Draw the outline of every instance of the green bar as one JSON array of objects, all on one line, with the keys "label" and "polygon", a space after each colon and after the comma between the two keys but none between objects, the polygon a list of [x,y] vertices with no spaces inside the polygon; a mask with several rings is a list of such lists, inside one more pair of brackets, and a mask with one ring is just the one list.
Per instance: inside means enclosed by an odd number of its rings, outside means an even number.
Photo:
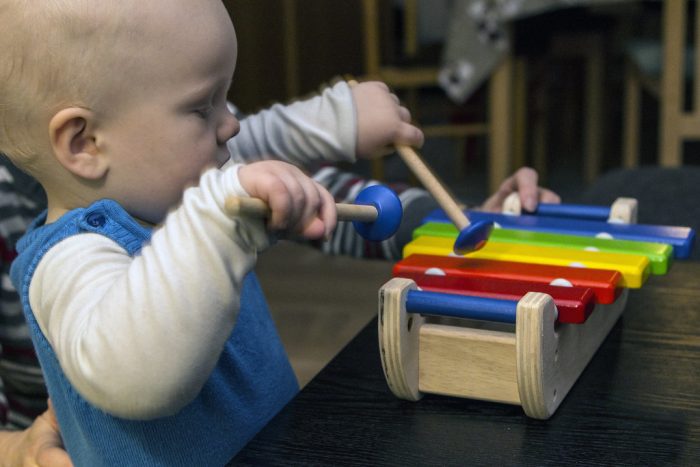
[{"label": "green bar", "polygon": [[[666,274],[672,260],[673,249],[671,245],[666,244],[613,239],[557,234],[521,230],[494,228],[488,241],[531,244],[541,246],[551,246],[584,250],[588,248],[595,248],[600,252],[631,254],[646,256],[649,260],[652,274],[659,275]],[[413,238],[423,235],[453,238],[457,237],[457,229],[450,223],[425,223],[413,232]]]}]

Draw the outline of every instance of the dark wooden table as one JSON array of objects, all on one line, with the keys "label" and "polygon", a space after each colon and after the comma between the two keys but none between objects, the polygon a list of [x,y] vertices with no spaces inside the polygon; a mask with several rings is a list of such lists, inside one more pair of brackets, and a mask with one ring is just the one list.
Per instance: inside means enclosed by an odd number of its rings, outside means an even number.
[{"label": "dark wooden table", "polygon": [[700,465],[700,290],[700,262],[675,262],[669,275],[651,277],[644,287],[631,293],[625,312],[554,416],[546,422],[527,418],[519,407],[479,401],[428,395],[418,402],[399,401],[389,392],[384,379],[378,354],[376,319],[369,323],[339,355],[232,461],[231,465],[570,465]]}]

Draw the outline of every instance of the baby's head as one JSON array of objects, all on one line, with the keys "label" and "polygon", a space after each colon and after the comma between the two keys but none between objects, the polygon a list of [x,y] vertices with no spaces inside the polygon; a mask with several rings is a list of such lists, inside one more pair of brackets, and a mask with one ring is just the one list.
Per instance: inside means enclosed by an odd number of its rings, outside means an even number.
[{"label": "baby's head", "polygon": [[237,41],[228,15],[220,0],[0,0],[0,49],[4,51],[0,66],[0,150],[43,183],[49,198],[49,216],[104,198],[115,199],[134,215],[150,222],[159,222],[170,207],[178,201],[185,186],[195,182],[204,167],[223,163],[228,155],[225,142],[236,133],[239,124],[226,108],[226,95],[235,66]]}]

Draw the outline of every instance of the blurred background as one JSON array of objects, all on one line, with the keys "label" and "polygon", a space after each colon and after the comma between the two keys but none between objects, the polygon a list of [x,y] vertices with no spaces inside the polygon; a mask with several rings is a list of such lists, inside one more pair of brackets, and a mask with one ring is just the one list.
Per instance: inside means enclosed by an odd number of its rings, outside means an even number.
[{"label": "blurred background", "polygon": [[[546,184],[561,192],[569,200],[603,173],[617,167],[659,163],[660,128],[664,3],[659,1],[563,0],[266,0],[225,0],[239,38],[239,60],[230,97],[244,112],[254,112],[275,102],[286,102],[316,91],[338,77],[376,78],[386,80],[408,106],[429,137],[421,153],[464,202],[479,203],[503,176],[526,164],[538,168]],[[351,169],[386,180],[411,179],[399,160],[391,156],[379,164],[360,163]],[[461,79],[448,74],[450,64],[454,73],[472,74],[465,94],[458,99],[447,95],[445,81]],[[695,1],[690,1],[682,17],[688,24],[682,39],[690,43],[694,33]],[[681,163],[698,164],[700,159],[690,143],[681,157]],[[632,116],[626,111],[635,92],[639,96]],[[624,161],[631,148],[636,159]]]}]

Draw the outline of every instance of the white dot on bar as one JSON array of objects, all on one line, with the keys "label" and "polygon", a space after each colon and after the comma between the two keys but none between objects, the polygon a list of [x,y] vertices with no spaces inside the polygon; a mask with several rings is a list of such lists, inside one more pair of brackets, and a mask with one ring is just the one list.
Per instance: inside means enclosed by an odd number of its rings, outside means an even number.
[{"label": "white dot on bar", "polygon": [[550,285],[554,286],[569,287],[573,287],[573,285],[569,280],[562,278],[556,278],[550,282]]},{"label": "white dot on bar", "polygon": [[431,267],[426,270],[424,274],[426,275],[441,276],[446,276],[446,274],[442,269],[435,267]]}]

